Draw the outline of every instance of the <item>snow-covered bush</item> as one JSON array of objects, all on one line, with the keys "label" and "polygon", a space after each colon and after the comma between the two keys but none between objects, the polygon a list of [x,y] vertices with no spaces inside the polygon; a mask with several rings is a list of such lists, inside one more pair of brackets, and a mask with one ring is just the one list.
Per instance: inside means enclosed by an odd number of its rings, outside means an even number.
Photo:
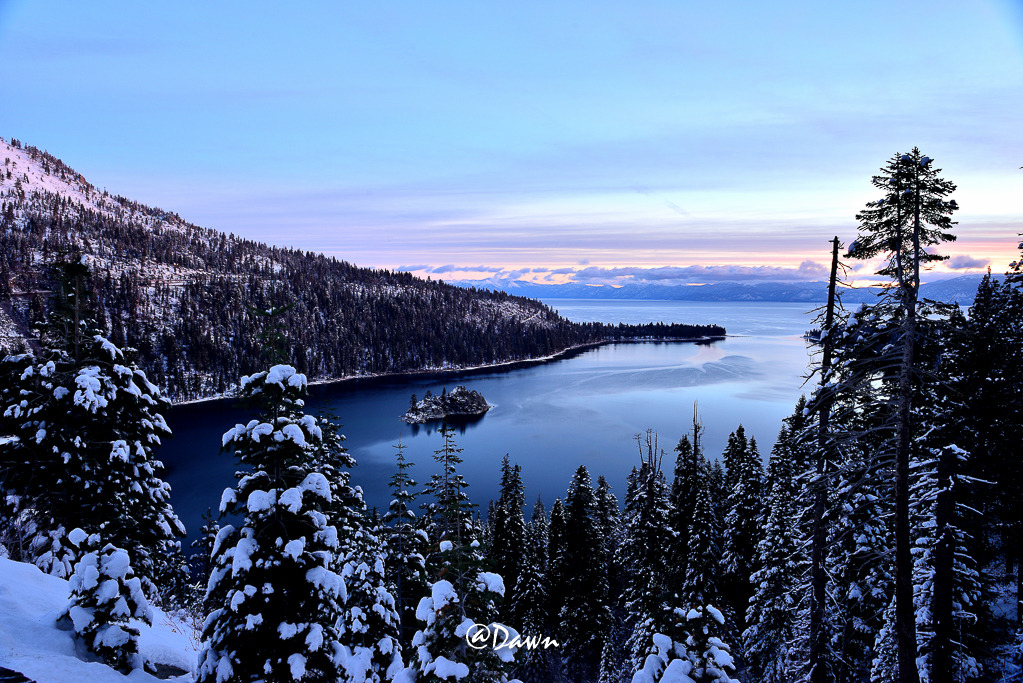
[{"label": "snow-covered bush", "polygon": [[143,591],[140,579],[135,577],[127,551],[106,543],[100,549],[100,536],[95,534],[90,536],[77,527],[68,536],[68,541],[79,551],[80,557],[69,580],[70,598],[67,615],[71,620],[76,634],[84,643],[87,649],[101,658],[109,665],[125,672],[143,666],[138,654],[139,629],[130,623],[132,619],[152,624],[152,611]]}]

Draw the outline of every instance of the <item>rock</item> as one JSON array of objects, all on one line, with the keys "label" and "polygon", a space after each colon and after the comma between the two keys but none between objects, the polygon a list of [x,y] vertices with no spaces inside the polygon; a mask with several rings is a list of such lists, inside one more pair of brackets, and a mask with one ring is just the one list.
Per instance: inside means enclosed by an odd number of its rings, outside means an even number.
[{"label": "rock", "polygon": [[454,390],[437,395],[428,395],[421,400],[413,404],[401,419],[408,424],[420,424],[452,418],[464,418],[477,417],[484,414],[492,407],[478,391],[467,389],[459,384]]}]

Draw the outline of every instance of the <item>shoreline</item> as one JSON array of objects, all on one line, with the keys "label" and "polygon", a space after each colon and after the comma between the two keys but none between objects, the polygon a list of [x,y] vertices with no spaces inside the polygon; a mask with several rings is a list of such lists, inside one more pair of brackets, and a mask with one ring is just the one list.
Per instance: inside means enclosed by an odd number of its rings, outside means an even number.
[{"label": "shoreline", "polygon": [[[685,338],[642,338],[615,340],[603,340],[575,345],[549,355],[536,358],[502,361],[497,363],[455,368],[433,368],[352,376],[339,378],[320,379],[308,382],[309,387],[322,387],[347,383],[360,384],[368,384],[400,378],[437,378],[451,376],[472,376],[497,371],[508,371],[526,368],[574,357],[592,349],[611,344],[660,343],[710,343],[723,340],[732,335],[720,335]],[[237,396],[230,394],[191,399],[171,403],[171,408],[214,401],[232,400]]]}]

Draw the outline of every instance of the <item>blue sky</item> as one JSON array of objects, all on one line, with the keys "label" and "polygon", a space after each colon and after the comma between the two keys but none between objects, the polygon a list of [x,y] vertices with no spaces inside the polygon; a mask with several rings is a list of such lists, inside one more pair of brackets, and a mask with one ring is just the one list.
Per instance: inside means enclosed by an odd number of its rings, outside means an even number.
[{"label": "blue sky", "polygon": [[50,150],[101,187],[179,213],[191,222],[261,240],[333,254],[360,265],[415,268],[448,278],[517,276],[619,282],[648,279],[688,282],[749,276],[815,278],[831,236],[854,237],[856,211],[874,196],[869,177],[890,155],[918,144],[958,186],[960,242],[947,248],[960,272],[989,263],[997,273],[1013,258],[1023,212],[1023,2],[850,2],[846,8],[818,2],[623,2],[493,3],[451,2],[303,3],[300,10],[277,3],[67,3],[0,0],[0,134]]}]

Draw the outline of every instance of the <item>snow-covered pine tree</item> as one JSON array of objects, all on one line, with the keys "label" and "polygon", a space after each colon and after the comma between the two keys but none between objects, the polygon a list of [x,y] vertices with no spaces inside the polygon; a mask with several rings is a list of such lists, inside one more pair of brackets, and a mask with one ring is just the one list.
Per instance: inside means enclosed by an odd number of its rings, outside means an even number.
[{"label": "snow-covered pine tree", "polygon": [[220,530],[219,515],[215,516],[209,507],[202,516],[203,524],[197,536],[190,544],[193,551],[189,558],[190,573],[196,582],[193,586],[194,602],[198,604],[205,599],[205,589],[212,571],[212,551]]},{"label": "snow-covered pine tree", "polygon": [[526,527],[523,510],[525,502],[524,488],[522,482],[520,465],[510,465],[507,453],[502,460],[499,498],[495,506],[491,519],[493,526],[492,536],[488,556],[493,563],[494,570],[504,578],[506,589],[505,599],[499,607],[499,616],[502,620],[520,624],[520,616],[514,612],[516,586],[521,572],[524,567],[524,551]]},{"label": "snow-covered pine tree", "polygon": [[163,560],[171,555],[174,539],[184,535],[184,529],[170,507],[170,487],[159,478],[162,466],[152,452],[170,433],[162,414],[170,405],[127,354],[98,333],[96,321],[88,307],[89,269],[79,256],[57,266],[56,300],[49,321],[41,332],[42,350],[38,356],[6,356],[0,364],[9,382],[3,382],[3,431],[17,438],[0,445],[5,485],[15,494],[16,506],[10,513],[28,519],[35,530],[27,552],[43,570],[66,578],[78,557],[65,534],[78,526],[88,534],[101,533],[104,542],[132,550],[132,565],[149,597],[157,595],[155,577],[169,569]]},{"label": "snow-covered pine tree", "polygon": [[407,649],[415,632],[415,610],[420,599],[425,596],[426,588],[425,556],[428,548],[428,540],[425,532],[416,528],[416,516],[411,507],[418,494],[415,490],[417,484],[408,471],[414,464],[406,460],[404,453],[406,446],[400,442],[395,445],[396,470],[390,481],[392,499],[383,518],[384,545],[386,553],[385,568],[388,581],[394,588],[394,596],[399,615],[400,639],[403,649]]},{"label": "snow-covered pine tree", "polygon": [[746,614],[747,626],[742,636],[746,676],[764,683],[789,683],[795,664],[790,648],[796,636],[797,587],[802,573],[800,557],[800,530],[797,523],[796,502],[799,491],[796,474],[802,465],[787,426],[783,426],[770,456],[767,480],[770,486],[765,505],[767,510],[762,537],[757,546],[756,571],[750,579],[754,590]]},{"label": "snow-covered pine tree", "polygon": [[66,613],[72,622],[76,637],[82,640],[89,651],[103,659],[107,664],[125,673],[144,667],[138,652],[139,630],[132,620],[151,625],[153,615],[139,580],[132,570],[128,553],[110,544],[102,544],[99,534],[88,535],[79,527],[68,533],[68,541],[80,557],[69,580],[70,600]]},{"label": "snow-covered pine tree", "polygon": [[703,455],[694,449],[690,438],[686,435],[681,438],[675,448],[676,458],[673,473],[673,479],[669,496],[669,527],[674,534],[675,542],[670,546],[669,551],[667,587],[672,593],[678,593],[684,581],[689,554],[688,547],[688,534],[692,519],[696,491],[698,487],[701,467],[700,459]]},{"label": "snow-covered pine tree", "polygon": [[561,566],[565,589],[564,602],[560,615],[566,670],[571,680],[581,683],[594,677],[610,622],[610,612],[607,600],[607,564],[605,558],[595,557],[594,550],[602,548],[604,543],[596,519],[596,508],[590,476],[585,466],[580,466],[573,477],[566,496],[565,512],[567,532]]},{"label": "snow-covered pine tree", "polygon": [[727,492],[723,550],[722,599],[741,634],[746,628],[746,610],[753,592],[752,576],[755,570],[755,559],[762,532],[761,520],[764,506],[762,487],[763,467],[754,442],[748,443],[742,425],[730,437],[724,455],[727,470],[726,479]]},{"label": "snow-covered pine tree", "polygon": [[[604,476],[600,475],[597,479],[597,484],[594,491],[596,518],[600,533],[605,542],[602,550],[604,557],[609,558],[614,558],[622,539],[623,529],[618,501],[610,485]],[[609,567],[609,599],[612,603],[616,601],[624,587],[624,578],[621,574],[620,567]]]},{"label": "snow-covered pine tree", "polygon": [[424,514],[424,522],[430,541],[431,553],[427,558],[427,574],[435,576],[446,561],[441,558],[439,547],[442,542],[449,541],[459,547],[464,546],[463,539],[476,537],[477,523],[473,515],[476,506],[472,504],[465,490],[469,485],[456,468],[463,461],[458,454],[462,451],[454,441],[455,428],[445,422],[439,431],[444,441],[441,448],[434,452],[434,459],[441,468],[441,472],[434,474],[423,492],[433,497],[432,501],[420,504]]},{"label": "snow-covered pine tree", "polygon": [[388,588],[385,576],[384,553],[381,543],[368,526],[355,530],[343,563],[342,578],[346,587],[346,594],[338,627],[338,634],[343,654],[341,661],[344,683],[380,683],[391,680],[403,667],[401,646],[398,639],[400,624],[395,600]]},{"label": "snow-covered pine tree", "polygon": [[560,642],[563,638],[560,617],[566,599],[568,570],[566,554],[569,531],[565,507],[560,497],[555,499],[551,509],[548,532],[548,549],[547,572],[548,600],[547,613],[549,617],[548,627],[557,637]]},{"label": "snow-covered pine tree", "polygon": [[[516,598],[515,612],[519,620],[516,625],[520,626],[524,634],[532,636],[541,635],[550,635],[550,617],[547,610],[548,602],[548,539],[549,525],[543,502],[538,498],[534,505],[530,521],[527,526],[522,566]],[[541,647],[526,650],[521,657],[521,662],[515,671],[516,677],[530,683],[550,683],[554,675],[554,663],[553,650]]]},{"label": "snow-covered pine tree", "polygon": [[920,363],[914,356],[927,312],[921,309],[920,288],[920,269],[945,257],[928,252],[927,248],[956,238],[949,231],[954,223],[950,216],[958,207],[955,201],[945,201],[945,197],[955,190],[954,184],[939,177],[931,159],[915,148],[909,153],[895,155],[871,181],[886,196],[870,203],[856,216],[861,225],[857,239],[849,248],[848,257],[861,259],[884,258],[888,261],[877,273],[892,279],[894,286],[886,290],[877,308],[885,320],[891,320],[894,334],[889,347],[882,348],[881,360],[898,364],[892,375],[893,387],[890,395],[896,412],[892,424],[894,431],[888,451],[892,455],[894,475],[895,628],[898,656],[898,683],[916,683],[919,677],[916,666],[916,634],[913,601],[913,570],[911,552],[910,489],[910,461],[914,432],[919,428],[913,418],[913,387],[920,374]]},{"label": "snow-covered pine tree", "polygon": [[480,530],[471,518],[472,508],[463,489],[468,486],[457,472],[459,450],[453,441],[451,428],[444,426],[445,445],[437,451],[435,458],[442,468],[442,474],[433,477],[430,489],[435,499],[432,509],[434,526],[440,533],[436,552],[431,557],[432,580],[428,594],[418,605],[416,615],[423,624],[413,638],[409,664],[402,677],[421,683],[435,683],[466,680],[475,683],[507,683],[509,672],[514,665],[514,647],[495,648],[492,641],[470,648],[467,636],[480,635],[470,629],[475,623],[493,627],[498,604],[506,589],[499,574],[481,571],[483,562],[478,537]]},{"label": "snow-covered pine tree", "polygon": [[225,525],[218,534],[213,552],[214,568],[208,585],[208,599],[216,606],[205,622],[197,678],[200,683],[259,681],[337,680],[342,676],[338,622],[346,588],[333,569],[339,549],[338,531],[328,523],[325,512],[332,502],[331,482],[310,467],[323,434],[316,418],[303,412],[306,378],[290,366],[278,365],[241,379],[241,394],[258,406],[257,417],[226,432],[222,441],[248,470],[240,473],[237,487],[224,492],[220,512],[241,517],[239,526]]},{"label": "snow-covered pine tree", "polygon": [[626,499],[624,515],[625,527],[623,542],[616,563],[628,568],[624,600],[628,629],[631,633],[624,652],[619,655],[627,662],[626,668],[629,673],[639,669],[650,647],[651,639],[660,624],[658,618],[664,608],[667,579],[668,550],[674,542],[669,526],[670,508],[668,498],[668,488],[661,469],[663,452],[659,452],[653,437],[648,433],[646,448],[640,447],[641,463]]}]

